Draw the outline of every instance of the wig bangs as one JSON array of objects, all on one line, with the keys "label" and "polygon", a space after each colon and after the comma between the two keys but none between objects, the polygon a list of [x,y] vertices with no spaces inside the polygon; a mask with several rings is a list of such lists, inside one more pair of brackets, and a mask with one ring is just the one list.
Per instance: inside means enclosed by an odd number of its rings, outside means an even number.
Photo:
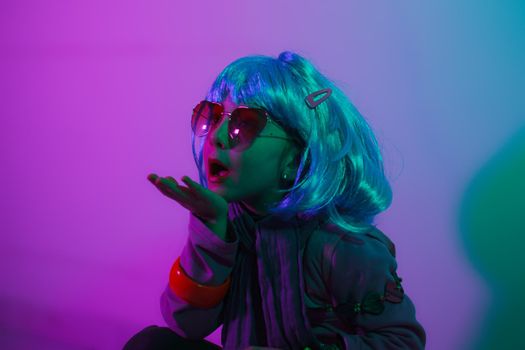
[{"label": "wig bangs", "polygon": [[256,57],[251,58],[253,59],[244,58],[237,60],[229,65],[221,72],[212,85],[206,97],[210,101],[220,103],[229,95],[234,103],[250,106],[269,107],[264,105],[269,99],[264,96],[267,91],[270,90],[261,77],[261,70],[256,68],[262,66],[258,61]]}]

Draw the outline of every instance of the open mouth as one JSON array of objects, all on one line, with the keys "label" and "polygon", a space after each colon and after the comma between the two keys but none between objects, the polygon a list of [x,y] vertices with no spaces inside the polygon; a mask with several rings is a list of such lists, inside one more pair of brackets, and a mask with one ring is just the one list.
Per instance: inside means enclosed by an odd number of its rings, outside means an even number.
[{"label": "open mouth", "polygon": [[214,179],[218,179],[226,177],[229,173],[230,172],[228,168],[223,164],[217,160],[213,159],[209,161],[209,163],[208,172],[210,176],[210,178]]}]

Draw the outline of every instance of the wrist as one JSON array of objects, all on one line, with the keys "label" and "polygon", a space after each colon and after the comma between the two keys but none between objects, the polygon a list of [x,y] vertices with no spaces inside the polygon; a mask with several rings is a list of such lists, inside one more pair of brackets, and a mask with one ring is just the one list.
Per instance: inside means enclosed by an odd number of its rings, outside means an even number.
[{"label": "wrist", "polygon": [[206,226],[222,240],[228,242],[229,242],[233,241],[228,233],[227,226],[228,228],[227,221],[227,217],[225,216],[221,216],[214,220],[203,220],[201,219]]}]

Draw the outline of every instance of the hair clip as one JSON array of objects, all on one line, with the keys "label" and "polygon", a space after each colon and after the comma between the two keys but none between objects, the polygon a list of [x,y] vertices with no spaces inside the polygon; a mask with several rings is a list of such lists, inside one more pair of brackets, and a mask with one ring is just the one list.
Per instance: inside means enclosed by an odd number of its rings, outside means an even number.
[{"label": "hair clip", "polygon": [[[310,94],[306,96],[305,100],[309,108],[313,109],[328,98],[331,95],[332,91],[329,87],[324,89],[320,90]],[[322,94],[326,94],[317,100],[314,100],[315,97]]]}]

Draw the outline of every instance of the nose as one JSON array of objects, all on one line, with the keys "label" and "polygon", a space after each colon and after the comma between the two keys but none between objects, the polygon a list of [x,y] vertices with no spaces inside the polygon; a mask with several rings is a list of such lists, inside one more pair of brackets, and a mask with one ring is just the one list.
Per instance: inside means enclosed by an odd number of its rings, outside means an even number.
[{"label": "nose", "polygon": [[223,149],[229,144],[228,129],[228,119],[229,119],[227,115],[223,114],[221,119],[218,124],[215,125],[210,131],[208,136],[208,140],[213,146],[218,148]]}]

